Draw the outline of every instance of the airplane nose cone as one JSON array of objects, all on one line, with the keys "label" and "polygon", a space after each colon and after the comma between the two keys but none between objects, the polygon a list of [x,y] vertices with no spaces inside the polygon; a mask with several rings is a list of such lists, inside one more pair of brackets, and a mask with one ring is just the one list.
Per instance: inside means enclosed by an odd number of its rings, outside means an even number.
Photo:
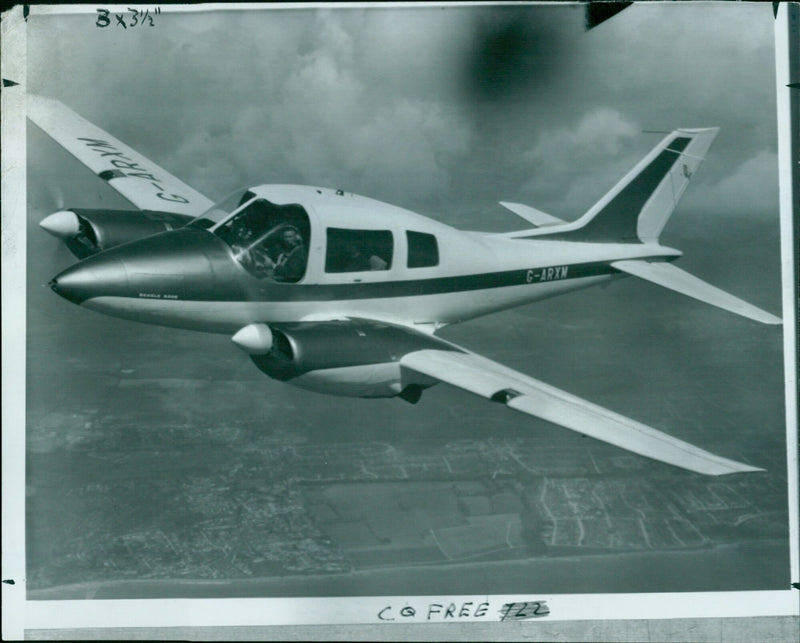
[{"label": "airplane nose cone", "polygon": [[91,298],[106,295],[114,296],[127,294],[128,286],[128,277],[124,263],[112,257],[93,257],[77,264],[65,270],[50,281],[49,285],[53,291],[73,303],[80,304]]},{"label": "airplane nose cone", "polygon": [[80,231],[80,222],[78,216],[73,212],[69,210],[62,210],[51,214],[46,217],[39,223],[40,227],[57,238],[64,239],[71,239],[78,235]]}]

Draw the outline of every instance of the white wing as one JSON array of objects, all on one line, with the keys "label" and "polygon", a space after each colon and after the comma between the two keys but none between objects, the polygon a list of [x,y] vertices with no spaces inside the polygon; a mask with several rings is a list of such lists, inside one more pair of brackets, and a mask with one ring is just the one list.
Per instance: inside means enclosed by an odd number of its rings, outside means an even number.
[{"label": "white wing", "polygon": [[639,260],[622,260],[611,263],[611,266],[621,271],[662,286],[698,300],[759,322],[774,325],[783,323],[781,319],[718,288],[707,283],[672,264],[660,262],[656,263]]},{"label": "white wing", "polygon": [[416,374],[450,384],[518,410],[647,457],[689,470],[709,475],[719,475],[742,472],[758,471],[762,469],[720,457],[638,422],[608,410],[473,353],[433,349],[426,349],[407,354],[400,361],[402,367],[409,370],[404,375],[404,380],[411,382]]},{"label": "white wing", "polygon": [[208,209],[213,202],[131,148],[83,118],[56,100],[28,94],[27,117],[46,133],[132,203],[140,209],[160,211],[195,216]]}]

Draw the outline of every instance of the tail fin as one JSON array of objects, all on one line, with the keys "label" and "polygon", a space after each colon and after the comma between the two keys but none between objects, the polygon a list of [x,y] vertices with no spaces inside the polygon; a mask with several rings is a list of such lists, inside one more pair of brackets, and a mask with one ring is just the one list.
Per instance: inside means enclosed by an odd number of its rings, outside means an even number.
[{"label": "tail fin", "polygon": [[579,241],[600,241],[634,243],[657,240],[663,228],[687,186],[690,178],[699,167],[718,132],[718,127],[698,129],[677,129],[670,133],[656,146],[601,199],[576,221],[546,237]]}]

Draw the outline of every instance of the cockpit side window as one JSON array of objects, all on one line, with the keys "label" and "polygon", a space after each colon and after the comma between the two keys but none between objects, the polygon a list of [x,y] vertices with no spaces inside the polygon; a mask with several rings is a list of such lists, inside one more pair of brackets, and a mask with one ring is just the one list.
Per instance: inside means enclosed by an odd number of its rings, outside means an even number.
[{"label": "cockpit side window", "polygon": [[213,232],[231,246],[236,260],[256,278],[293,283],[299,281],[305,274],[308,256],[307,249],[310,242],[310,225],[307,213],[299,204],[275,205],[264,199],[256,199]]},{"label": "cockpit side window", "polygon": [[408,246],[408,259],[407,264],[408,268],[432,267],[439,265],[439,254],[437,240],[435,236],[431,234],[413,231],[406,231]]},{"label": "cockpit side window", "polygon": [[393,237],[390,230],[365,230],[334,228],[327,228],[327,248],[325,266],[325,273],[336,273],[388,270],[391,266],[393,253]]}]

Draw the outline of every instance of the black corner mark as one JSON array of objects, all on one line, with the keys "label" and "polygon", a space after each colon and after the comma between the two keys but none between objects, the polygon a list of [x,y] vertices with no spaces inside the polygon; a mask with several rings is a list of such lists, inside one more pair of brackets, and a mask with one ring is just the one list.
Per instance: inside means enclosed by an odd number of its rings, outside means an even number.
[{"label": "black corner mark", "polygon": [[2,81],[2,86],[4,87],[8,87],[17,86],[20,84],[18,83],[8,79],[3,78]]},{"label": "black corner mark", "polygon": [[585,7],[585,30],[588,31],[596,27],[600,24],[611,18],[629,6],[633,4],[633,2],[600,1],[602,2],[590,1]]},{"label": "black corner mark", "polygon": [[23,19],[27,22],[28,17],[30,12],[30,5],[24,3],[23,8]]},{"label": "black corner mark", "polygon": [[15,585],[15,581],[12,579],[3,579],[2,582],[9,585]]},{"label": "black corner mark", "polygon": [[800,582],[792,582],[791,585],[794,589],[800,590]]}]

